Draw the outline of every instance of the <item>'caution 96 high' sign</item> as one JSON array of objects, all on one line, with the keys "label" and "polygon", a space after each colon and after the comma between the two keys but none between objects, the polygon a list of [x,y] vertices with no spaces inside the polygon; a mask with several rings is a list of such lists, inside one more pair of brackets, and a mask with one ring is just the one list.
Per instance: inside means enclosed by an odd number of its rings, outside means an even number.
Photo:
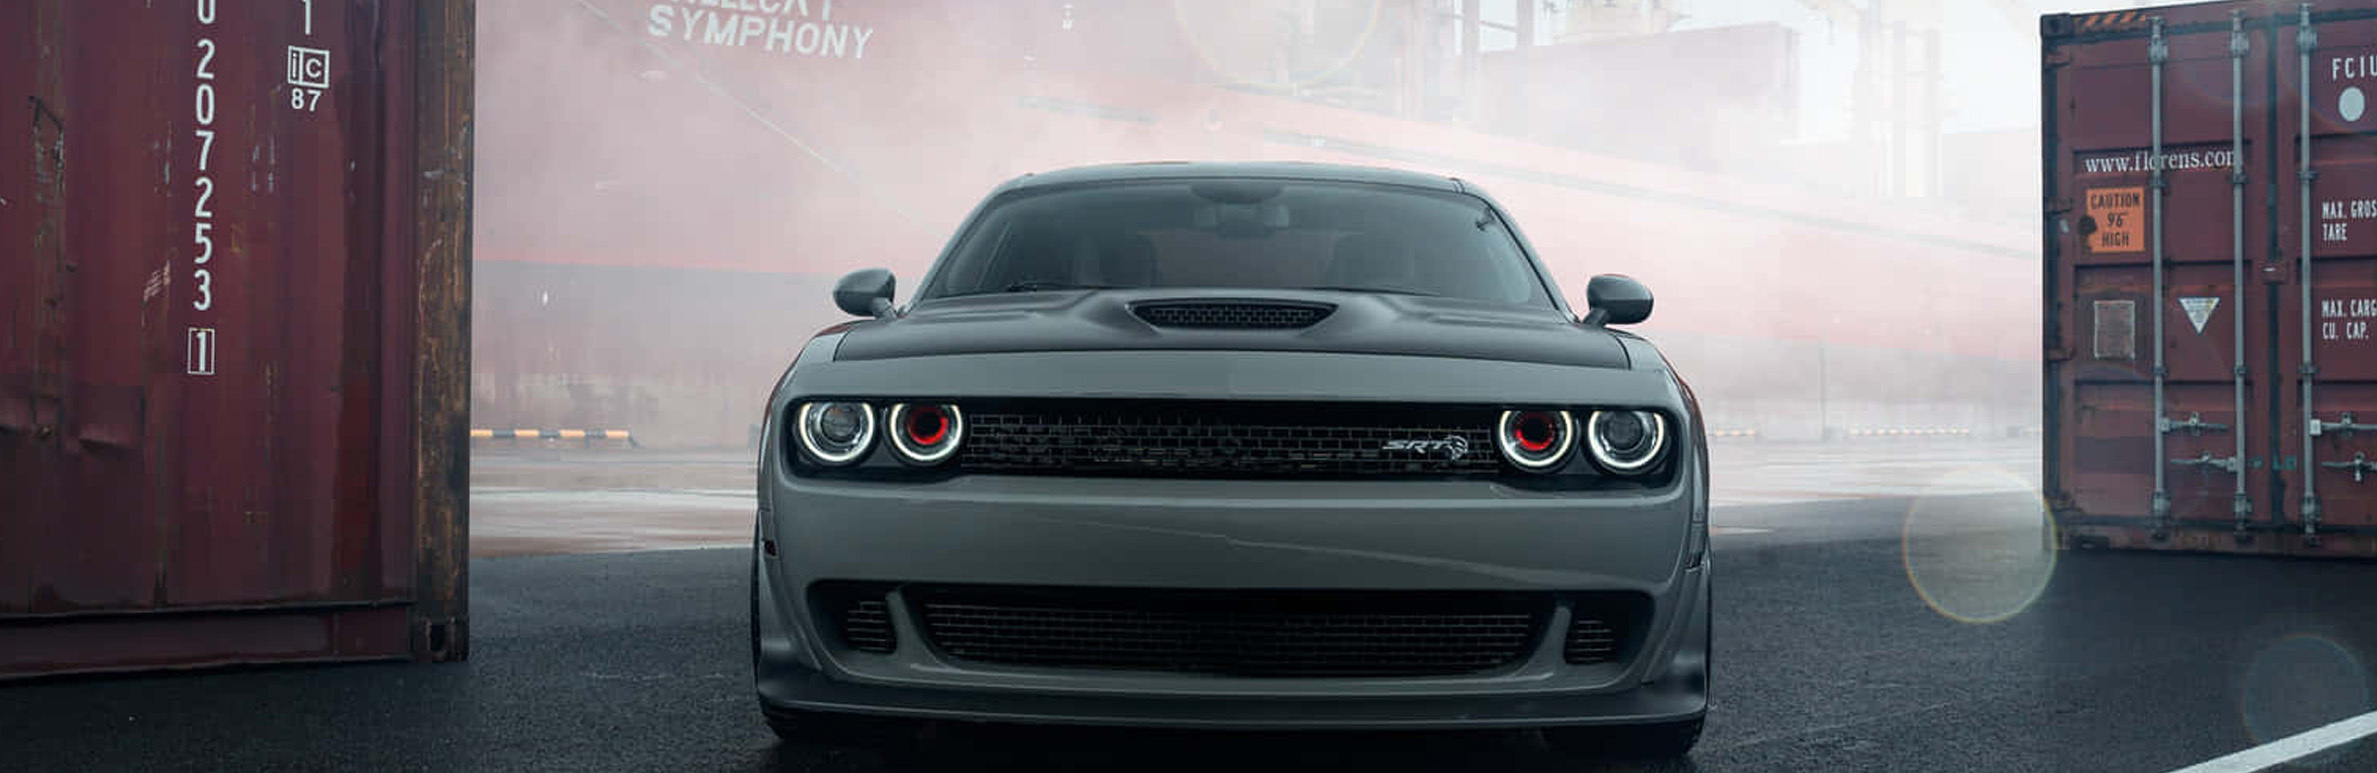
[{"label": "'caution 96 high' sign", "polygon": [[2086,215],[2094,230],[2085,234],[2089,251],[2099,253],[2139,252],[2145,249],[2145,220],[2143,186],[2088,189],[2086,193]]}]

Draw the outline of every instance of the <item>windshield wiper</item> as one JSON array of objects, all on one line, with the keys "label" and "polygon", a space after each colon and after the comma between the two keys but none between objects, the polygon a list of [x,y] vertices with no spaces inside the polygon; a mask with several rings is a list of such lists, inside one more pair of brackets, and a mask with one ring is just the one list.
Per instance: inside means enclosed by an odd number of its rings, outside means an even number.
[{"label": "windshield wiper", "polygon": [[1003,291],[1008,293],[1023,292],[1034,292],[1058,290],[1102,289],[1115,289],[1109,286],[1089,284],[1082,284],[1043,280],[1025,280],[1015,282],[1006,286]]}]

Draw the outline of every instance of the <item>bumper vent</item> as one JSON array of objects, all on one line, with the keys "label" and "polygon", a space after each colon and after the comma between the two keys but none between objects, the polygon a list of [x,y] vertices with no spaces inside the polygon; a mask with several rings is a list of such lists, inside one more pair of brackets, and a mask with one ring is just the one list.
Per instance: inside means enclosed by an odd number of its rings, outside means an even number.
[{"label": "bumper vent", "polygon": [[1256,302],[1154,302],[1134,305],[1132,310],[1141,319],[1152,326],[1172,328],[1252,330],[1260,329],[1297,329],[1311,326],[1334,312],[1334,307],[1322,304],[1299,304]]},{"label": "bumper vent", "polygon": [[1302,593],[1068,590],[920,589],[910,586],[925,635],[938,649],[959,660],[1019,666],[1112,669],[1261,677],[1352,677],[1461,675],[1496,669],[1524,660],[1537,641],[1551,605],[1550,597],[1518,594]]},{"label": "bumper vent", "polygon": [[845,645],[859,651],[882,654],[893,653],[896,643],[887,603],[881,594],[840,594],[828,602],[825,613],[830,616]]},{"label": "bumper vent", "polygon": [[1258,407],[1180,403],[1135,403],[1100,407],[1075,403],[1069,406],[969,406],[969,426],[960,464],[975,471],[1198,476],[1397,476],[1493,475],[1503,470],[1492,436],[1494,411],[1423,406],[1347,406],[1333,405]]},{"label": "bumper vent", "polygon": [[1564,659],[1567,663],[1579,665],[1601,664],[1616,660],[1621,641],[1618,629],[1612,622],[1580,609],[1571,621],[1564,648]]}]

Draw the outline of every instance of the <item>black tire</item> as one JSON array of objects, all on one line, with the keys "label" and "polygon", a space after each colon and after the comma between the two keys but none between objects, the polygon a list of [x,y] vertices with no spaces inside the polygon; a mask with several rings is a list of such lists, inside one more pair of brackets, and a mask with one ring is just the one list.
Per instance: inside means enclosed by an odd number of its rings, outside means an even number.
[{"label": "black tire", "polygon": [[1599,759],[1643,760],[1671,760],[1686,757],[1699,740],[1704,724],[1704,717],[1685,721],[1645,725],[1546,728],[1540,731],[1548,747],[1565,756]]},{"label": "black tire", "polygon": [[758,678],[760,659],[760,634],[758,622],[759,612],[758,592],[759,588],[759,566],[758,551],[755,547],[753,551],[748,616],[750,653],[754,679]]}]

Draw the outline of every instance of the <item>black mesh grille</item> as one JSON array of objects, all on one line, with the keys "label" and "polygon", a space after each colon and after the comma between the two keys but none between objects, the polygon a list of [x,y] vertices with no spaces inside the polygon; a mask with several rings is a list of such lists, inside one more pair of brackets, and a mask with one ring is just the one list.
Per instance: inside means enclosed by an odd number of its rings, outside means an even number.
[{"label": "black mesh grille", "polygon": [[849,594],[840,594],[827,603],[834,605],[829,611],[837,623],[844,643],[852,649],[876,653],[892,653],[896,645],[887,605],[882,595]]},{"label": "black mesh grille", "polygon": [[1431,676],[1475,673],[1519,663],[1531,651],[1550,607],[1549,597],[1501,594],[1309,593],[1061,590],[1036,592],[911,589],[923,630],[933,644],[954,658],[1005,665],[1121,669],[1263,677]]},{"label": "black mesh grille", "polygon": [[968,408],[965,443],[959,454],[967,470],[1087,474],[1251,476],[1286,475],[1343,476],[1496,474],[1502,466],[1491,435],[1494,411],[1385,406],[1354,409],[1293,408],[1249,409],[1228,406],[1132,405],[1042,410],[1029,406]]},{"label": "black mesh grille", "polygon": [[1581,665],[1605,663],[1616,659],[1621,641],[1618,629],[1613,622],[1580,608],[1571,622],[1564,647],[1564,658],[1568,663]]},{"label": "black mesh grille", "polygon": [[1334,311],[1334,307],[1317,304],[1293,304],[1242,302],[1195,302],[1191,303],[1148,303],[1134,306],[1133,311],[1148,324],[1163,327],[1220,329],[1291,329],[1311,326]]}]

